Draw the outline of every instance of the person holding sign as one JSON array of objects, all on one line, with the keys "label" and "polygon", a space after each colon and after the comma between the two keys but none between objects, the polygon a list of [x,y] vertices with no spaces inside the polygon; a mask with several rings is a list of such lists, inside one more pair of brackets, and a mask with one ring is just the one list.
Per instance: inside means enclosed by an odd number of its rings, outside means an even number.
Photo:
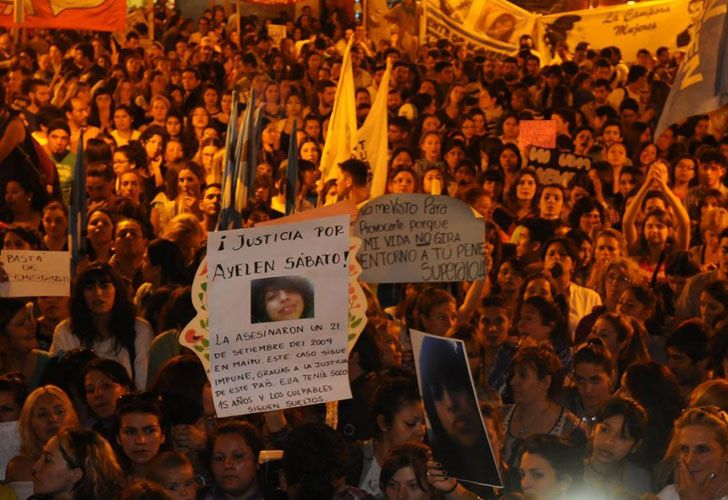
[{"label": "person holding sign", "polygon": [[255,280],[251,284],[251,323],[260,323],[291,320],[314,317],[314,292],[312,284],[308,279],[298,276],[284,276]]}]

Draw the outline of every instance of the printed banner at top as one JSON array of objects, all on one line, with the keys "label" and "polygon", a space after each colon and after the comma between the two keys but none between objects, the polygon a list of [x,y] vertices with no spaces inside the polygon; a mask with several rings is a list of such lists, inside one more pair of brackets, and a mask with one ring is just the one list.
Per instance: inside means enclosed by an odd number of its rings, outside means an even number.
[{"label": "printed banner at top", "polygon": [[[121,32],[125,29],[126,0],[17,0],[10,2],[6,0],[0,3],[0,26],[13,27],[69,29],[84,29],[100,31],[114,31]],[[15,24],[15,3],[23,1],[24,22]]]},{"label": "printed banner at top", "polygon": [[558,44],[565,41],[572,50],[580,42],[589,42],[595,49],[614,45],[621,49],[624,59],[628,61],[635,60],[638,49],[645,48],[654,53],[661,46],[685,50],[690,42],[693,25],[699,20],[702,13],[703,2],[684,0],[656,0],[634,4],[568,12],[538,17],[537,24],[537,37],[538,49],[545,59],[542,63],[547,63],[555,57]]},{"label": "printed banner at top", "polygon": [[532,34],[535,24],[536,16],[504,0],[465,0],[456,2],[452,0],[427,0],[425,37],[428,41],[446,38],[457,44],[465,44],[469,49],[484,48],[489,57],[503,57],[514,54],[518,48],[518,37],[525,33]]}]

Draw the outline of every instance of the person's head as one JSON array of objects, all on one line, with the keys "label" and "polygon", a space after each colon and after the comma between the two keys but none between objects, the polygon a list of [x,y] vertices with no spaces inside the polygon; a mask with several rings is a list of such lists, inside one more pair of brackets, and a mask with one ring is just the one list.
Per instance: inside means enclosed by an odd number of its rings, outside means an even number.
[{"label": "person's head", "polygon": [[671,231],[673,227],[673,220],[667,211],[656,208],[648,212],[644,222],[643,233],[643,241],[648,245],[662,248],[666,243]]},{"label": "person's head", "polygon": [[728,307],[728,281],[719,279],[708,283],[699,295],[699,303],[700,317],[705,327],[709,329],[714,329],[719,318],[724,315]]},{"label": "person's head", "polygon": [[7,373],[0,376],[0,422],[13,422],[18,420],[22,409],[29,392],[28,387],[23,377],[16,373]]},{"label": "person's head", "polygon": [[598,317],[591,330],[590,336],[601,339],[613,358],[617,361],[625,353],[632,340],[635,333],[631,323],[626,317],[616,313],[604,313]]},{"label": "person's head", "polygon": [[667,338],[665,346],[668,357],[667,366],[681,385],[695,386],[705,378],[708,361],[708,345],[709,339],[708,332],[700,320],[689,320],[684,322]]},{"label": "person's head", "polygon": [[114,498],[125,484],[123,474],[110,445],[101,435],[94,431],[78,428],[65,428],[59,430],[43,447],[42,454],[33,465],[33,490],[36,495],[51,498]]},{"label": "person's head", "polygon": [[594,236],[600,231],[604,224],[604,207],[595,198],[589,197],[584,197],[575,202],[569,215],[569,225],[573,228],[580,229],[589,235]]},{"label": "person's head", "polygon": [[703,485],[710,481],[714,481],[719,484],[726,480],[726,465],[728,465],[728,426],[726,414],[717,407],[709,406],[689,409],[685,411],[675,423],[673,437],[668,450],[669,457],[677,460],[678,464],[685,468],[691,479],[699,485]]},{"label": "person's head", "polygon": [[90,201],[96,202],[100,202],[109,200],[113,194],[115,175],[112,166],[107,163],[98,162],[94,162],[88,165],[86,175],[86,191]]},{"label": "person's head", "polygon": [[595,239],[594,252],[594,262],[603,265],[613,261],[621,257],[627,257],[626,240],[621,232],[611,228],[607,228],[601,230],[597,235]]},{"label": "person's head", "polygon": [[611,393],[611,388],[614,382],[615,370],[611,355],[601,340],[590,339],[578,347],[574,353],[573,366],[573,380],[583,406],[592,412],[602,408],[604,403]]},{"label": "person's head", "polygon": [[[687,251],[674,251],[667,256],[665,260],[665,272],[667,284],[672,292],[674,297],[679,297],[688,279],[701,271],[698,266],[692,259],[691,254]],[[726,253],[728,253],[728,242],[726,242]]]},{"label": "person's head", "polygon": [[190,265],[194,260],[204,236],[204,231],[199,221],[195,215],[190,213],[180,213],[171,219],[164,228],[160,237],[176,244],[179,250],[184,265]]},{"label": "person's head", "polygon": [[131,218],[125,218],[118,221],[114,228],[114,236],[113,249],[117,258],[121,260],[126,259],[143,257],[147,250],[149,237],[146,233],[144,225],[141,221]]},{"label": "person's head", "polygon": [[424,331],[435,335],[444,336],[447,331],[450,327],[454,326],[457,320],[457,311],[455,298],[449,293],[444,290],[438,288],[430,287],[422,291],[416,299],[415,308],[415,315],[418,327]]},{"label": "person's head", "polygon": [[63,155],[67,154],[70,142],[70,130],[66,121],[62,119],[54,119],[49,123],[47,131],[48,147],[51,153],[55,155]]},{"label": "person's head", "polygon": [[564,376],[561,362],[549,345],[543,343],[538,346],[521,347],[514,356],[509,372],[509,380],[513,395],[514,402],[529,401],[543,401],[554,400],[559,394],[563,386]]},{"label": "person's head", "polygon": [[392,449],[381,466],[380,481],[380,489],[384,494],[386,500],[399,500],[403,498],[410,500],[426,500],[430,498],[430,487],[427,480],[427,465],[429,448],[422,443],[410,442],[398,446]]},{"label": "person's head", "polygon": [[404,167],[395,169],[390,172],[388,184],[387,188],[388,192],[401,194],[406,193],[415,193],[418,189],[418,177],[414,170]]},{"label": "person's head", "polygon": [[640,322],[646,322],[656,313],[658,306],[658,297],[652,289],[642,284],[631,284],[622,291],[616,306],[615,312],[628,316]]},{"label": "person's head", "polygon": [[678,383],[671,371],[664,365],[656,362],[648,361],[632,363],[624,372],[621,381],[621,392],[625,395],[637,400],[646,410],[650,419],[661,418],[672,424],[672,420],[678,416],[684,405]]},{"label": "person's head", "polygon": [[578,261],[578,251],[572,241],[564,237],[556,237],[549,240],[542,248],[542,258],[544,265],[544,270],[550,274],[553,279],[560,279],[562,276],[570,279],[573,271]]},{"label": "person's head", "polygon": [[515,176],[508,194],[509,201],[514,207],[525,205],[532,207],[536,207],[539,201],[538,194],[538,177],[536,171],[528,168],[518,170]]},{"label": "person's head", "polygon": [[311,283],[306,277],[292,276],[284,276],[273,278],[267,278],[259,280],[254,280],[251,289],[251,310],[254,323],[262,322],[283,321],[304,318],[312,318],[314,314],[314,291]]},{"label": "person's head", "polygon": [[40,456],[44,444],[57,432],[64,427],[72,427],[78,425],[78,419],[72,403],[67,394],[57,386],[47,385],[36,389],[29,394],[21,411],[18,426],[20,441],[20,453],[35,460]]},{"label": "person's head", "polygon": [[728,406],[728,380],[721,378],[717,378],[712,380],[708,380],[700,384],[691,392],[688,406],[692,408],[707,406],[715,406],[721,408],[724,412]]},{"label": "person's head", "polygon": [[166,492],[172,500],[194,500],[200,487],[204,485],[204,480],[200,476],[196,476],[191,462],[184,453],[177,451],[166,451],[160,453],[150,462],[146,472],[146,476],[148,480],[161,486]]},{"label": "person's head", "polygon": [[256,487],[256,469],[258,461],[258,456],[263,446],[263,440],[257,429],[248,422],[231,421],[219,425],[212,440],[211,470],[216,483],[223,493],[231,497],[243,497]]},{"label": "person's head", "polygon": [[579,449],[557,436],[548,434],[536,434],[526,439],[523,444],[518,462],[518,468],[520,479],[520,486],[523,492],[531,497],[546,500],[556,500],[568,497],[570,491],[576,490],[581,482],[584,467],[581,454]]},{"label": "person's head", "polygon": [[149,463],[162,449],[163,445],[168,442],[167,436],[168,432],[166,419],[159,396],[150,392],[135,392],[123,395],[117,400],[116,409],[116,440],[121,450],[120,460],[125,468],[132,470],[136,467],[142,467]]},{"label": "person's head", "polygon": [[420,441],[424,438],[425,425],[422,402],[416,380],[410,377],[396,376],[387,376],[381,380],[377,386],[371,405],[371,415],[373,426],[374,439],[392,446],[413,440]]},{"label": "person's head", "polygon": [[698,162],[699,168],[698,170],[700,183],[705,187],[714,188],[719,187],[722,180],[725,176],[726,170],[726,158],[720,151],[713,149],[707,149],[698,156]]},{"label": "person's head", "polygon": [[553,345],[558,347],[570,344],[567,324],[559,308],[553,301],[541,296],[531,296],[523,301],[516,319],[516,328],[519,335],[531,337],[537,342],[549,342]]},{"label": "person's head", "polygon": [[358,159],[350,159],[340,163],[341,174],[338,178],[337,183],[337,193],[340,198],[344,198],[348,196],[352,189],[357,188],[364,188],[368,181],[368,164]]},{"label": "person's head", "polygon": [[28,228],[24,226],[10,226],[0,231],[0,249],[15,250],[40,250],[42,242],[42,236],[34,229]]},{"label": "person's head", "polygon": [[595,462],[604,465],[617,465],[637,450],[645,436],[647,429],[647,414],[640,404],[632,399],[620,396],[615,396],[606,401],[602,410],[598,413],[592,435],[592,443],[593,449],[590,459],[591,463]]},{"label": "person's head", "polygon": [[500,295],[489,295],[481,300],[478,308],[479,318],[478,327],[487,348],[496,349],[507,339],[509,332],[511,323],[509,307],[505,300]]},{"label": "person's head", "polygon": [[633,260],[626,257],[618,257],[607,264],[603,269],[598,288],[598,291],[609,311],[615,311],[624,291],[631,285],[639,282],[640,277],[639,268]]},{"label": "person's head", "polygon": [[115,360],[110,359],[98,358],[87,363],[83,371],[83,379],[86,402],[94,416],[100,420],[105,420],[110,418],[115,414],[117,401],[119,397],[133,390],[134,385],[125,367]]},{"label": "person's head", "polygon": [[539,203],[539,210],[541,218],[552,220],[557,220],[562,217],[565,201],[565,189],[560,184],[548,184],[542,187]]}]

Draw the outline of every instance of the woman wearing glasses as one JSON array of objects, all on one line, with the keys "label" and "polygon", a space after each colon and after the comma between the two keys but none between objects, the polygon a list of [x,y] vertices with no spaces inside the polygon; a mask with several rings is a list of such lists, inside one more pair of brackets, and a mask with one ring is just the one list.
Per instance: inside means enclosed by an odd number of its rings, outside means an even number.
[{"label": "woman wearing glasses", "polygon": [[149,347],[153,338],[152,328],[146,321],[136,316],[135,307],[129,296],[127,288],[119,274],[107,263],[95,263],[79,274],[73,288],[70,303],[70,318],[60,323],[56,328],[50,352],[67,351],[80,347],[93,348],[98,357],[113,359],[117,361],[127,369],[136,387],[146,387],[148,356]]}]

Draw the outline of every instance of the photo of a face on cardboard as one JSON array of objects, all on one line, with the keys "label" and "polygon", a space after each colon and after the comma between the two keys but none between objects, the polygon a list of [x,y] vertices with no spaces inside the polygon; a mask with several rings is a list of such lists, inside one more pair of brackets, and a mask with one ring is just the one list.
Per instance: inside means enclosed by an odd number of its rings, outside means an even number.
[{"label": "photo of a face on cardboard", "polygon": [[461,480],[499,487],[502,483],[480,411],[468,366],[464,342],[418,333],[412,337],[418,379],[426,413],[427,429],[435,460],[441,463],[450,476]]},{"label": "photo of a face on cardboard", "polygon": [[314,285],[307,277],[291,275],[258,279],[251,281],[251,323],[262,323],[314,318]]}]

